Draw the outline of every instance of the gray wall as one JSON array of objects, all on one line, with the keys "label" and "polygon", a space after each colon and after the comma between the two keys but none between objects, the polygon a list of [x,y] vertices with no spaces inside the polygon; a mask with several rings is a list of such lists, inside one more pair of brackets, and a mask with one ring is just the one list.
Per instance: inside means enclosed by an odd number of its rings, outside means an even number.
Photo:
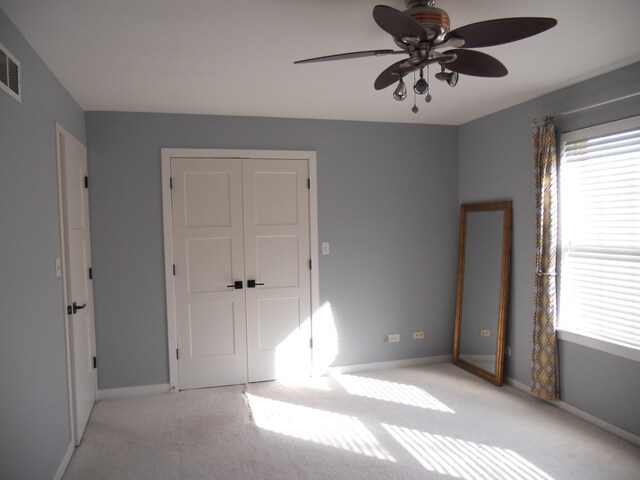
[{"label": "gray wall", "polygon": [[[457,136],[455,127],[352,122],[158,114],[87,112],[89,158],[95,302],[100,389],[168,383],[168,369],[163,259],[160,152],[161,147],[317,150],[319,241],[331,241],[331,256],[320,256],[320,303],[330,302],[338,333],[339,353],[333,365],[375,362],[451,353],[452,342],[457,246]],[[400,344],[386,344],[383,337],[391,332],[401,334]],[[411,331],[425,330],[425,341],[412,341]]]},{"label": "gray wall", "polygon": [[[622,69],[558,91],[466,124],[459,128],[459,193],[461,202],[506,199],[513,199],[513,253],[507,345],[512,346],[512,356],[506,358],[506,375],[529,386],[530,382],[532,340],[533,294],[535,263],[535,207],[532,134],[530,125],[534,119],[596,103],[638,91],[640,84],[640,62]],[[640,404],[640,369],[638,363],[581,346],[560,341],[560,361],[561,399],[566,402],[640,436],[640,416],[637,409]],[[559,131],[566,131],[640,114],[640,96],[582,113],[558,118],[556,122]]]},{"label": "gray wall", "polygon": [[0,8],[0,42],[21,61],[23,95],[22,104],[0,91],[0,385],[0,479],[45,479],[53,477],[70,443],[63,300],[61,280],[55,277],[55,258],[60,256],[54,123],[57,121],[78,138],[84,142],[84,113],[39,58]]}]

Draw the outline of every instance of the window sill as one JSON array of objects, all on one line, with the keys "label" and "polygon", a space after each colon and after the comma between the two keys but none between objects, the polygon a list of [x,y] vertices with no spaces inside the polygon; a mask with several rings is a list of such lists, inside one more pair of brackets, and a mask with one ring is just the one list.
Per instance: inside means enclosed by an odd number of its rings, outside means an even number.
[{"label": "window sill", "polygon": [[640,362],[640,349],[611,341],[589,336],[571,331],[558,329],[557,331],[557,335],[560,340],[578,344],[617,356]]}]

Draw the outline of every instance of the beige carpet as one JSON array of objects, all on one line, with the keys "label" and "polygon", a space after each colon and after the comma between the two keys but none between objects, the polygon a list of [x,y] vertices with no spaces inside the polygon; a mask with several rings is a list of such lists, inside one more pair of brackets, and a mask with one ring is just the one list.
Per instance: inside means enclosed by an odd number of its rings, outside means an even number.
[{"label": "beige carpet", "polygon": [[75,453],[63,480],[144,479],[441,479],[454,478],[476,480],[640,479],[640,449],[555,407],[507,387],[497,388],[448,363],[430,366],[379,371],[305,380],[297,383],[272,382],[100,401],[94,408],[82,443]]}]

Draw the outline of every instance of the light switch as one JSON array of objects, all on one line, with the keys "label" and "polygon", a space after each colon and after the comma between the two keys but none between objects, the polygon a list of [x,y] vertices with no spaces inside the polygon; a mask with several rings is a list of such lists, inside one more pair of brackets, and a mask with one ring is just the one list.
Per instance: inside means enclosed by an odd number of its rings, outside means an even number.
[{"label": "light switch", "polygon": [[329,242],[322,242],[321,246],[322,248],[322,255],[330,255],[330,246]]},{"label": "light switch", "polygon": [[61,260],[60,258],[56,258],[55,261],[55,272],[56,278],[60,278],[62,273],[62,269]]}]

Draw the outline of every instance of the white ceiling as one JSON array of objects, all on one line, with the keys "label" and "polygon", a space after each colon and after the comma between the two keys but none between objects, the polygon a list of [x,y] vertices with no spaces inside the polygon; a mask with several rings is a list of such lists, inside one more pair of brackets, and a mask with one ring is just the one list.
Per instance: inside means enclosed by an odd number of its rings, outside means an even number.
[{"label": "white ceiling", "polygon": [[419,114],[411,113],[411,97],[401,103],[391,99],[392,88],[376,92],[372,84],[379,73],[398,59],[395,55],[293,66],[293,60],[344,52],[395,47],[390,36],[377,26],[372,17],[372,7],[380,3],[404,10],[403,0],[0,0],[0,5],[84,110],[136,111],[425,123],[457,125],[611,70],[640,60],[640,0],[439,0],[436,5],[450,13],[452,28],[488,19],[518,16],[543,16],[556,18],[559,25],[543,34],[510,44],[483,49],[503,62],[511,72],[506,78],[490,79],[463,76],[454,89],[432,78],[431,84],[432,102],[428,105],[419,97]]}]

